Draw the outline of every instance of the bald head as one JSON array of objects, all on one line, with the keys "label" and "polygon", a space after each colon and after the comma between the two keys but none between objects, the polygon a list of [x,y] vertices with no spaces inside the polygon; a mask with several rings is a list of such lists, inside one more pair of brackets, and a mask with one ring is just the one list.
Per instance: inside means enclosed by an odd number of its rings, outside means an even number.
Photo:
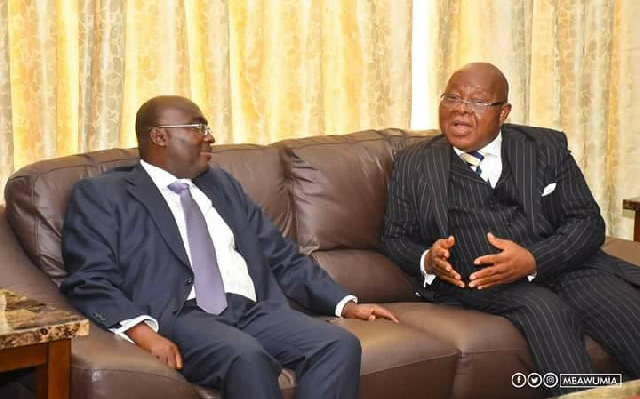
[{"label": "bald head", "polygon": [[161,168],[178,178],[195,178],[208,169],[208,162],[211,158],[211,144],[215,141],[207,125],[207,120],[197,105],[189,99],[181,96],[171,95],[152,97],[140,107],[136,115],[136,134],[141,158],[150,164]]},{"label": "bald head", "polygon": [[443,99],[440,103],[439,112],[440,127],[450,144],[462,151],[478,151],[496,138],[512,107],[508,102],[508,83],[503,73],[493,65],[488,63],[470,63],[452,74],[443,93]]},{"label": "bald head", "polygon": [[189,99],[178,95],[163,95],[154,97],[150,99],[140,106],[136,114],[135,128],[136,132],[136,136],[139,147],[143,147],[149,140],[149,128],[162,124],[161,120],[164,112],[169,109],[186,112],[200,112],[199,107]]},{"label": "bald head", "polygon": [[491,87],[493,91],[500,94],[502,97],[500,101],[508,102],[509,87],[508,82],[503,73],[503,72],[494,65],[490,63],[475,62],[477,63],[470,63],[465,65],[460,69],[453,73],[450,80],[452,80],[462,74],[473,77],[482,83],[485,87]]}]

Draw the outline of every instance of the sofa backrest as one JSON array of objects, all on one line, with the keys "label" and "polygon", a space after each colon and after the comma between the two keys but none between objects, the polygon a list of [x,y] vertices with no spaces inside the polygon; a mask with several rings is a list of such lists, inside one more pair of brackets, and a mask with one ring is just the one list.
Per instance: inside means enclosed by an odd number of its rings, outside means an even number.
[{"label": "sofa backrest", "polygon": [[364,131],[342,136],[322,136],[288,140],[275,144],[283,150],[287,171],[291,184],[291,191],[296,217],[297,240],[302,252],[309,253],[320,249],[349,248],[376,248],[382,225],[381,215],[384,211],[385,190],[392,162],[391,149],[386,139],[375,131]]},{"label": "sofa backrest", "polygon": [[[20,169],[8,180],[5,190],[7,217],[15,233],[31,260],[58,285],[66,276],[61,253],[61,242],[64,211],[73,185],[83,178],[97,175],[115,167],[135,165],[139,159],[137,149],[111,149],[40,161]],[[214,146],[211,164],[216,164],[234,175],[253,199],[270,215],[278,227],[287,235],[294,238],[293,219],[281,163],[280,152],[272,147],[248,144]]]},{"label": "sofa backrest", "polygon": [[[387,184],[390,176],[394,153],[410,142],[425,139],[394,128],[383,131],[372,130],[337,136],[324,136],[287,140],[267,146],[248,144],[214,146],[212,162],[235,176],[250,196],[263,208],[285,235],[297,241],[304,253],[313,253],[319,263],[339,282],[364,300],[383,302],[412,299],[412,290],[404,275],[388,260],[376,250],[381,230]],[[64,211],[73,184],[83,178],[96,175],[114,167],[132,165],[138,161],[137,149],[115,149],[87,153],[37,162],[18,171],[8,181],[5,191],[8,220],[30,259],[58,285],[66,275],[61,257],[61,240]]]},{"label": "sofa backrest", "polygon": [[9,179],[5,188],[5,198],[7,210],[7,218],[27,254],[37,267],[46,274],[58,285],[66,275],[61,254],[61,240],[64,211],[73,185],[81,179],[102,173],[114,167],[132,165],[139,159],[137,150],[112,149],[40,161],[20,169]]}]

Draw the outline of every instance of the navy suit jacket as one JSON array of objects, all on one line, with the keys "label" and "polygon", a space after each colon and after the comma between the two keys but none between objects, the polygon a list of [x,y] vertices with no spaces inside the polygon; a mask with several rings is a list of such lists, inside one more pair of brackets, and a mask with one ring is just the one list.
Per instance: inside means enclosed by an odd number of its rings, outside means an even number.
[{"label": "navy suit jacket", "polygon": [[[82,180],[74,186],[65,216],[62,244],[63,256],[69,276],[64,280],[61,289],[78,309],[104,328],[111,328],[121,321],[145,314],[158,320],[162,335],[171,336],[173,324],[192,288],[193,275],[175,219],[162,195],[139,163],[131,168],[119,168],[98,176]],[[252,201],[233,177],[221,169],[211,168],[193,181],[211,200],[215,208],[234,233],[237,250],[245,260],[256,290],[257,302],[271,302],[288,307],[287,296],[307,309],[322,314],[334,314],[336,305],[348,294],[308,257],[299,253],[297,245],[286,239],[257,205]]]},{"label": "navy suit jacket", "polygon": [[[640,284],[640,269],[608,255],[600,250],[605,238],[605,225],[597,205],[578,166],[568,150],[566,137],[563,133],[549,129],[506,124],[502,128],[502,160],[509,163],[521,196],[521,202],[530,227],[541,239],[527,248],[537,261],[537,282],[543,282],[574,268],[587,266],[600,268],[615,272],[636,285]],[[416,278],[421,288],[422,282],[420,259],[422,255],[437,239],[448,237],[448,191],[451,156],[455,153],[445,137],[441,135],[427,142],[419,143],[407,148],[396,157],[387,200],[381,249],[406,272]],[[555,183],[555,190],[543,196],[544,188]]]}]

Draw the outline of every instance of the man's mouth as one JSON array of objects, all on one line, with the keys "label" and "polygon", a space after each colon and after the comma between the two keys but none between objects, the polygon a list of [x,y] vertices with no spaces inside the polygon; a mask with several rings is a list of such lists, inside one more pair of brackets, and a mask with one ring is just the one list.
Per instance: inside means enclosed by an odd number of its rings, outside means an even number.
[{"label": "man's mouth", "polygon": [[471,123],[465,121],[459,120],[453,120],[450,125],[452,128],[452,132],[456,135],[465,135],[471,132],[471,131],[473,127]]}]

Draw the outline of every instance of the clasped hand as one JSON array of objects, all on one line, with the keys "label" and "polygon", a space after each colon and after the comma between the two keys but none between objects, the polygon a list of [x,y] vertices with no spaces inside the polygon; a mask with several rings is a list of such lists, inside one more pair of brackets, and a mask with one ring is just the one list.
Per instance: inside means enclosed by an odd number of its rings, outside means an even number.
[{"label": "clasped hand", "polygon": [[[473,263],[477,266],[489,264],[490,265],[474,272],[470,276],[469,288],[483,289],[513,282],[535,273],[536,269],[535,257],[525,248],[512,241],[495,237],[491,232],[487,234],[489,244],[500,250],[498,254],[483,255],[475,259]],[[464,289],[465,285],[460,275],[449,262],[450,251],[455,245],[455,239],[452,235],[447,238],[436,240],[425,258],[425,271],[435,275],[442,280]]]}]

